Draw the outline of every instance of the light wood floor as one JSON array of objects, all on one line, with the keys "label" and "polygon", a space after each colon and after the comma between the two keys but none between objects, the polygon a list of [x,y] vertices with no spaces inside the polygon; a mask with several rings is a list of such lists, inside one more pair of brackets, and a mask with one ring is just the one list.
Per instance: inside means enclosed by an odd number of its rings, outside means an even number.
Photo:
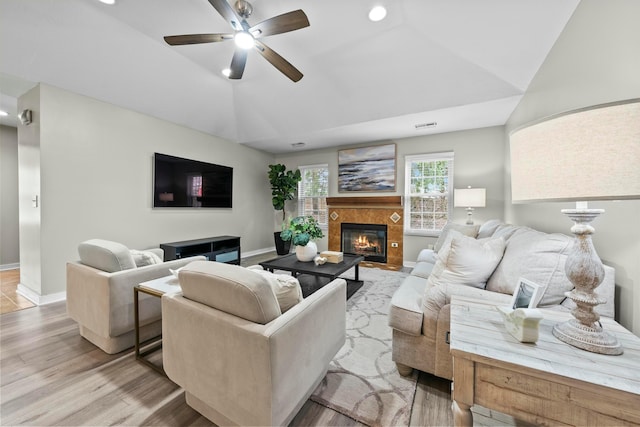
[{"label": "light wood floor", "polygon": [[13,269],[11,270],[0,271],[0,314],[7,313],[36,306],[32,302],[16,293],[20,278],[20,269]]},{"label": "light wood floor", "polygon": [[[132,349],[113,355],[106,354],[92,344],[80,337],[76,323],[67,316],[65,303],[61,302],[0,315],[0,425],[52,425],[100,426],[113,425],[210,426],[210,422],[186,405],[183,391],[168,379],[145,365],[135,361]],[[453,423],[451,412],[450,382],[421,372],[415,397],[411,422],[411,426],[447,426]],[[290,425],[297,426],[360,426],[360,423],[311,401],[307,401]],[[256,263],[256,259],[250,259],[242,264]]]}]

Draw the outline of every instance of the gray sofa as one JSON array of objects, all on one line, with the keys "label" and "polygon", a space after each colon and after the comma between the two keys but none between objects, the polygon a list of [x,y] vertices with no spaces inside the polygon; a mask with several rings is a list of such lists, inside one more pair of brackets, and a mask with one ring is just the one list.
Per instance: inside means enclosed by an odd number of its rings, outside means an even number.
[{"label": "gray sofa", "polygon": [[[92,239],[81,243],[78,248],[80,260],[67,263],[66,270],[67,282],[66,286],[67,310],[70,317],[78,323],[80,335],[111,355],[134,346],[133,287],[139,283],[171,275],[170,269],[178,269],[195,260],[203,260],[207,258],[201,256],[163,262],[163,250],[158,248],[143,251],[131,250],[119,243],[100,239]],[[139,294],[139,310],[141,341],[157,336],[161,333],[161,307],[159,298],[145,294]]]},{"label": "gray sofa", "polygon": [[[433,250],[426,249],[421,251],[411,275],[406,278],[392,298],[389,314],[389,324],[393,330],[392,357],[402,375],[409,375],[413,368],[447,379],[452,379],[452,361],[449,351],[450,300],[452,295],[462,295],[506,305],[510,302],[517,280],[521,277],[548,286],[538,307],[571,310],[575,304],[563,294],[573,288],[564,272],[564,266],[567,255],[572,246],[574,238],[563,234],[548,234],[527,227],[505,224],[498,220],[491,220],[480,226],[463,226],[451,224],[446,227]],[[491,265],[491,259],[470,267],[471,272],[485,267],[486,281],[465,283],[465,265],[446,267],[451,258],[450,253],[456,249],[455,242],[468,242],[468,238],[474,238],[480,246],[494,245],[494,253],[501,255],[495,261],[497,265]],[[602,316],[614,318],[615,270],[605,265],[605,279],[595,291],[608,302],[596,307],[596,311]],[[464,272],[456,275],[456,268]],[[468,263],[473,264],[473,259],[467,258]],[[500,254],[500,245],[505,251]],[[445,247],[448,252],[444,256]],[[443,268],[451,270],[443,272]]]}]

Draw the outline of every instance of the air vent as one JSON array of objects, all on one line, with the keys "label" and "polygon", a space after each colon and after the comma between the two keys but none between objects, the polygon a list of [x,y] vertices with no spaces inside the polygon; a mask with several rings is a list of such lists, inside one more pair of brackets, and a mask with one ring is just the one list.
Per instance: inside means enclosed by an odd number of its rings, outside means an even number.
[{"label": "air vent", "polygon": [[437,122],[428,122],[430,123],[426,123],[416,124],[415,127],[417,129],[423,129],[435,127],[437,126]]}]

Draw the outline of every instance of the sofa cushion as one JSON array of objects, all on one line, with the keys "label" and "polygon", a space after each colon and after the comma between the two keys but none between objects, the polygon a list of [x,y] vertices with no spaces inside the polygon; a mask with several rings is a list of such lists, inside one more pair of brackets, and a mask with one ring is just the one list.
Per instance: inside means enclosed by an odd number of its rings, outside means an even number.
[{"label": "sofa cushion", "polygon": [[178,275],[184,297],[255,323],[265,324],[278,317],[281,313],[275,294],[266,279],[257,273],[239,266],[211,261],[195,261],[182,268]]},{"label": "sofa cushion", "polygon": [[509,224],[500,224],[493,233],[492,237],[496,238],[500,237],[507,243],[510,238],[515,234],[524,230],[530,229],[528,227],[518,226],[513,225]]},{"label": "sofa cushion", "polygon": [[246,268],[261,275],[267,280],[275,294],[279,304],[282,313],[284,313],[303,300],[302,290],[298,279],[290,275],[284,274],[276,274],[263,269],[263,267],[259,265],[253,265]]},{"label": "sofa cushion", "polygon": [[134,260],[136,267],[141,267],[149,265],[159,264],[163,262],[158,255],[151,251],[130,250],[132,256]]},{"label": "sofa cushion", "polygon": [[434,246],[434,251],[439,252],[442,247],[447,239],[448,234],[450,230],[454,230],[464,235],[474,238],[477,236],[480,225],[473,225],[457,224],[452,222],[448,222],[444,227],[441,233]]},{"label": "sofa cushion", "polygon": [[500,238],[481,240],[477,240],[453,230],[449,233],[452,238],[448,240],[438,254],[438,259],[428,279],[427,287],[444,283],[465,285],[483,289],[487,281],[502,258],[505,246],[504,240]]},{"label": "sofa cushion", "polygon": [[415,276],[408,276],[404,280],[400,287],[395,291],[390,304],[389,315],[388,322],[391,327],[411,335],[417,336],[421,335],[423,321],[422,302],[422,298],[425,292],[426,280]]},{"label": "sofa cushion", "polygon": [[495,232],[499,226],[505,224],[501,220],[497,219],[491,219],[482,224],[479,229],[476,238],[478,239],[492,237]]},{"label": "sofa cushion", "polygon": [[548,234],[525,227],[521,227],[519,231],[511,235],[507,243],[503,259],[487,283],[487,290],[508,294],[512,294],[520,277],[530,280],[539,285],[546,285],[546,290],[538,306],[542,307],[561,304],[565,297],[564,293],[573,288],[564,271],[565,262],[572,245],[572,238],[562,234]]},{"label": "sofa cushion", "polygon": [[125,270],[136,268],[135,261],[128,248],[122,244],[106,240],[98,239],[92,239],[80,243],[78,247],[78,252],[82,263],[91,267],[110,273]]},{"label": "sofa cushion", "polygon": [[429,277],[435,265],[435,262],[421,261],[416,263],[410,274],[416,276],[426,279]]},{"label": "sofa cushion", "polygon": [[422,249],[419,254],[417,258],[417,262],[425,261],[428,262],[435,264],[437,260],[435,251],[431,249]]}]

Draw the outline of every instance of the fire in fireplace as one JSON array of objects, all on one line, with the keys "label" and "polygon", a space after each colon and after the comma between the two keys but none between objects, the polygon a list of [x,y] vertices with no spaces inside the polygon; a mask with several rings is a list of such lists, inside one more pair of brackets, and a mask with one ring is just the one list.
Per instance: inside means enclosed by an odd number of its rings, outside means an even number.
[{"label": "fire in fireplace", "polygon": [[343,253],[348,254],[360,255],[364,256],[366,261],[385,263],[387,262],[387,254],[386,250],[387,244],[387,225],[383,224],[369,224],[341,223],[341,249]]}]

